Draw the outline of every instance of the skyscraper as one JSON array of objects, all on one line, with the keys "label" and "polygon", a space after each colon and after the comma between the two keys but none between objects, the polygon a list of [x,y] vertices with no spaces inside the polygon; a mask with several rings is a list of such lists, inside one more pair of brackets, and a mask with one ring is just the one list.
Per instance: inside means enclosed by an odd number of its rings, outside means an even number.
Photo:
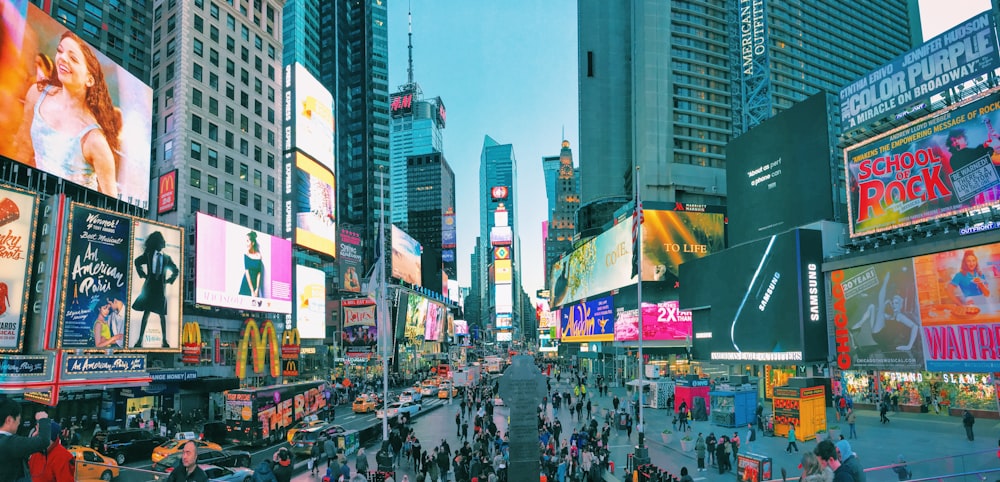
[{"label": "skyscraper", "polygon": [[423,249],[422,263],[423,275],[422,286],[437,292],[442,292],[441,279],[443,270],[450,279],[457,279],[457,270],[454,257],[454,246],[450,248],[450,261],[444,261],[443,229],[446,214],[450,207],[454,213],[455,197],[455,175],[441,152],[433,152],[428,154],[407,156],[405,170],[407,181],[406,189],[410,206],[407,219],[409,229],[407,233],[420,243]]},{"label": "skyscraper", "polygon": [[[585,235],[611,220],[612,211],[632,198],[633,167],[641,166],[639,189],[644,200],[709,204],[725,204],[725,147],[730,138],[823,88],[834,92],[863,73],[905,51],[920,38],[914,0],[881,0],[863,4],[810,0],[800,2],[701,0],[611,2],[584,0],[578,6],[581,191],[582,200],[578,230]],[[870,31],[879,31],[878,42],[871,42]],[[837,19],[838,29],[829,29],[830,19]],[[892,22],[873,22],[874,18],[893,18]]]},{"label": "skyscraper", "polygon": [[[500,307],[500,313],[504,311],[509,299],[509,306],[516,310],[510,313],[514,321],[518,321],[521,306],[519,276],[517,265],[520,261],[517,226],[516,193],[516,162],[512,144],[500,144],[488,135],[484,139],[480,162],[479,187],[480,209],[480,273],[490,273],[490,266],[494,267],[494,283],[485,283],[482,292],[485,301],[481,309],[481,317],[495,320],[498,312],[497,285],[501,285],[500,298],[504,298]],[[501,265],[509,266],[508,281],[502,283],[496,281],[495,267],[498,261],[507,261]],[[499,219],[506,218],[508,229],[496,230],[499,211]],[[494,248],[498,246],[505,246],[505,253],[498,254]],[[502,231],[501,239],[497,239],[497,231]]]},{"label": "skyscraper", "polygon": [[[543,158],[543,169],[545,170],[546,190],[550,207],[548,214],[548,227],[545,245],[545,260],[544,279],[548,279],[548,267],[563,253],[568,252],[572,248],[576,225],[576,213],[580,203],[578,178],[573,163],[572,151],[568,141],[564,140],[561,145],[561,151],[559,156],[555,158],[555,166],[550,162],[551,157]],[[550,172],[553,174],[550,181]]]},{"label": "skyscraper", "polygon": [[392,186],[392,223],[408,232],[409,189],[407,189],[408,177],[406,171],[408,156],[438,152],[443,152],[443,138],[442,134],[446,121],[446,112],[444,104],[439,97],[424,100],[422,89],[414,79],[413,60],[412,23],[408,34],[409,42],[408,48],[409,56],[407,83],[399,87],[397,92],[391,95],[390,110],[390,155]]}]

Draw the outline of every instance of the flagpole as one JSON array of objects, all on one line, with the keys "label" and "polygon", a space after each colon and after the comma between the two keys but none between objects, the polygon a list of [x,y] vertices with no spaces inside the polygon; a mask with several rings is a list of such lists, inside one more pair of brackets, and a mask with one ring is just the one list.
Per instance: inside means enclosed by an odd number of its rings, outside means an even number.
[{"label": "flagpole", "polygon": [[637,164],[634,175],[635,209],[636,214],[635,218],[637,238],[636,247],[633,249],[638,249],[637,260],[637,293],[638,315],[638,380],[640,381],[638,402],[639,406],[639,419],[637,423],[642,423],[642,429],[638,434],[638,450],[644,450],[644,432],[646,425],[644,418],[644,367],[643,344],[643,325],[642,296],[642,226],[643,214],[641,210],[639,175],[639,167]]},{"label": "flagpole", "polygon": [[380,337],[383,379],[383,399],[382,440],[389,440],[388,419],[388,347],[391,343],[387,339],[388,334],[385,316],[386,289],[385,282],[385,264],[384,219],[385,215],[384,204],[385,197],[384,186],[385,170],[380,166],[380,203],[379,226],[379,258],[376,264],[376,274],[378,282],[378,296],[376,308],[376,323]]}]

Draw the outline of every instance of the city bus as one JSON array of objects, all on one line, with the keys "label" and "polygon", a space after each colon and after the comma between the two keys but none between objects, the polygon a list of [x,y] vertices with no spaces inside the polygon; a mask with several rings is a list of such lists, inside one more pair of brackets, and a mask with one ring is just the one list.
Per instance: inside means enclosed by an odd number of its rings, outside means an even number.
[{"label": "city bus", "polygon": [[225,393],[225,419],[227,430],[227,440],[235,444],[252,446],[273,444],[285,440],[287,431],[297,422],[310,415],[324,416],[328,405],[327,395],[330,389],[329,383],[320,380],[264,387],[230,390]]}]

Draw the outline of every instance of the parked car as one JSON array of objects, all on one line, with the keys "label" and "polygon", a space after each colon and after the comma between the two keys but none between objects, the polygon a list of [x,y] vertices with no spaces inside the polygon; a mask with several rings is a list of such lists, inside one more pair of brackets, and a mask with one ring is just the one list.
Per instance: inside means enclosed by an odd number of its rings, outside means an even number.
[{"label": "parked car", "polygon": [[169,440],[158,446],[152,451],[151,460],[154,463],[158,462],[173,453],[182,451],[184,446],[189,441],[196,443],[196,448],[208,448],[222,451],[222,447],[218,444],[197,439],[176,439],[174,440]]},{"label": "parked car", "polygon": [[244,467],[230,468],[207,464],[199,464],[199,466],[206,474],[209,480],[221,482],[252,482],[254,471]]},{"label": "parked car", "polygon": [[[418,403],[410,401],[411,402],[395,402],[388,405],[388,415],[390,418],[395,417],[401,413],[406,414],[408,418],[412,418],[417,413],[421,410],[421,405]],[[376,417],[381,419],[384,415],[384,411],[380,409],[376,411]]]},{"label": "parked car", "polygon": [[[209,464],[224,467],[248,467],[251,462],[251,455],[249,452],[236,450],[219,450],[202,448],[197,450],[197,462],[200,464]],[[168,473],[173,470],[181,460],[182,452],[175,452],[152,465],[152,470],[157,472]]]},{"label": "parked car", "polygon": [[299,459],[303,459],[308,458],[314,445],[324,436],[331,437],[346,431],[344,426],[328,424],[329,425],[316,426],[302,429],[297,431],[293,439],[290,443],[292,454]]},{"label": "parked car", "polygon": [[95,450],[88,447],[78,446],[71,446],[66,449],[73,455],[77,480],[94,479],[100,479],[106,481],[110,481],[119,476],[119,470],[118,465],[114,459],[102,455]]},{"label": "parked car", "polygon": [[114,459],[119,466],[130,460],[150,458],[155,448],[169,439],[144,429],[128,429],[124,430],[106,433],[104,440],[98,450],[102,454]]}]

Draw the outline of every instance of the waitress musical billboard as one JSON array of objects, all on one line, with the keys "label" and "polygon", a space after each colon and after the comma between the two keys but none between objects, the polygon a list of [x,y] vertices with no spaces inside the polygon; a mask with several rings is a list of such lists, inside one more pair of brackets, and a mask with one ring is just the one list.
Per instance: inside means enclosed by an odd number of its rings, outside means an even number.
[{"label": "waitress musical billboard", "polygon": [[126,216],[73,203],[71,208],[70,227],[66,240],[68,248],[64,261],[66,277],[63,281],[62,317],[60,323],[58,346],[62,348],[122,348],[125,344],[125,332],[127,312],[126,305],[129,300],[129,275],[131,271],[130,246],[132,235],[131,219]]},{"label": "waitress musical billboard", "polygon": [[196,261],[196,303],[214,306],[261,312],[290,314],[292,306],[292,247],[289,241],[218,219],[199,212],[196,219],[197,242]]},{"label": "waitress musical billboard", "polygon": [[183,277],[183,262],[182,249],[183,231],[179,228],[133,218],[130,293],[127,303],[130,307],[126,348],[165,349],[179,350],[182,313],[181,281]]}]

